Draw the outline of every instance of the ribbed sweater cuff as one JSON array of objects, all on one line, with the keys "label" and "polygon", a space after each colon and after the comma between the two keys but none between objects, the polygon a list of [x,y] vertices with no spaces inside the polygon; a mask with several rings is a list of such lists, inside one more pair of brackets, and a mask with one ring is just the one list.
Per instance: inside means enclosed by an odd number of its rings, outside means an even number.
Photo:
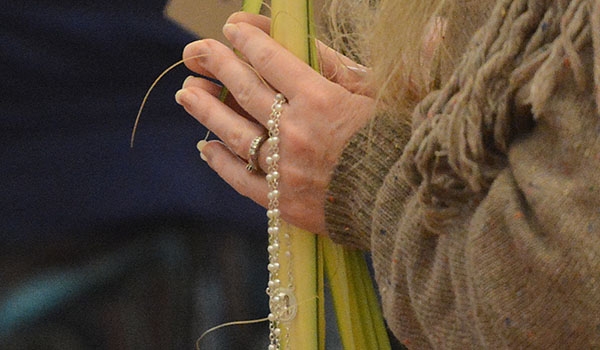
[{"label": "ribbed sweater cuff", "polygon": [[371,247],[370,230],[375,199],[385,177],[394,163],[399,159],[410,134],[410,128],[407,119],[387,114],[383,114],[374,118],[371,123],[354,135],[344,150],[334,171],[328,190],[325,207],[326,227],[331,237],[335,242],[369,251]]}]

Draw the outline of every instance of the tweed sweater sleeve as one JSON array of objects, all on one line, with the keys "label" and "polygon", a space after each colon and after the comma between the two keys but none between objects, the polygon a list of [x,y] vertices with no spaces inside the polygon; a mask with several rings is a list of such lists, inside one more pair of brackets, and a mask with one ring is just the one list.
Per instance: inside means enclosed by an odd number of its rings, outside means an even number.
[{"label": "tweed sweater sleeve", "polygon": [[400,153],[386,142],[401,146],[406,136],[400,132],[394,137],[389,119],[381,118],[371,127],[356,135],[342,157],[333,178],[326,215],[334,240],[370,249],[385,317],[396,337],[411,349],[499,349],[600,348],[600,121],[597,88],[600,70],[600,1],[586,0],[500,0],[488,22],[477,32],[451,78],[436,95],[425,100],[413,115],[414,127],[409,140]]},{"label": "tweed sweater sleeve", "polygon": [[363,250],[370,250],[371,218],[375,203],[375,196],[391,166],[400,158],[403,149],[410,135],[410,126],[407,118],[402,119],[389,114],[381,114],[354,136],[344,151],[334,172],[333,179],[330,185],[326,203],[327,221],[328,231],[333,239]]}]

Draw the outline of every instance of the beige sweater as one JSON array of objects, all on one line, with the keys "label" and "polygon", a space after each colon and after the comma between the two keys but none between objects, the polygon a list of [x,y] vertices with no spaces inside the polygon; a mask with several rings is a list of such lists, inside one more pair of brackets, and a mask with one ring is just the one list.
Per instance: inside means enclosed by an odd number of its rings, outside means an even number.
[{"label": "beige sweater", "polygon": [[499,0],[491,16],[473,37],[462,60],[440,90],[428,95],[414,111],[412,131],[397,116],[381,115],[352,139],[337,165],[330,188],[326,208],[328,230],[335,241],[371,251],[386,320],[398,339],[411,349],[511,349],[600,348],[600,117],[598,111],[600,94],[595,87],[600,80],[600,0]]}]

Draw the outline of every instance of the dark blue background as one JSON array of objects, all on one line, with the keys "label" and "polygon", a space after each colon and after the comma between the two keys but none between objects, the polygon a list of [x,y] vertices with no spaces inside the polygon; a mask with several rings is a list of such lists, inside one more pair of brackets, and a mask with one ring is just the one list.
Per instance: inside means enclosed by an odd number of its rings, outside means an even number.
[{"label": "dark blue background", "polygon": [[137,110],[146,90],[163,69],[180,59],[183,46],[196,38],[162,17],[165,1],[54,1],[5,1],[0,12],[0,245],[43,246],[50,243],[101,241],[127,237],[143,231],[144,226],[187,222],[212,228],[262,233],[265,226],[264,210],[233,191],[200,160],[195,144],[207,131],[175,104],[173,96],[189,72],[183,67],[178,68],[157,85],[143,113],[134,148],[129,147],[130,135]]}]

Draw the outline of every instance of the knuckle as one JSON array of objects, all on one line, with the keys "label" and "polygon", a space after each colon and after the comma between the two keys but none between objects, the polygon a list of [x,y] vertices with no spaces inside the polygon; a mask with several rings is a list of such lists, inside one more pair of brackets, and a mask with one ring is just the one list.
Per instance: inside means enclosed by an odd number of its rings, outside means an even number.
[{"label": "knuckle", "polygon": [[220,42],[214,39],[210,38],[206,39],[204,39],[201,41],[205,47],[205,52],[214,52],[220,50],[220,49],[222,45]]},{"label": "knuckle", "polygon": [[247,156],[243,153],[245,152],[244,133],[243,129],[237,128],[229,128],[225,136],[228,146],[237,154],[244,157]]},{"label": "knuckle", "polygon": [[316,155],[316,151],[314,145],[312,144],[314,141],[313,135],[310,134],[310,131],[304,131],[295,129],[293,130],[288,130],[285,132],[282,131],[282,139],[285,139],[288,145],[293,145],[293,149],[289,150],[293,153],[293,156],[303,160],[312,159]]},{"label": "knuckle", "polygon": [[199,64],[206,67],[210,71],[217,75],[222,66],[221,62],[222,58],[226,53],[223,44],[218,41],[214,39],[205,39],[201,40],[199,46],[196,51],[196,59]]},{"label": "knuckle", "polygon": [[237,91],[236,90],[235,98],[239,105],[245,107],[249,106],[252,101],[257,91],[257,86],[248,82],[243,82],[245,83],[240,84]]},{"label": "knuckle", "polygon": [[253,50],[256,52],[254,57],[249,57],[253,66],[258,67],[266,67],[270,66],[272,62],[276,62],[279,51],[273,47],[265,45],[260,50]]},{"label": "knuckle", "polygon": [[198,62],[202,63],[207,62],[207,58],[209,57],[209,53],[215,50],[215,44],[214,39],[203,39],[189,45],[193,48],[193,55],[189,58],[195,58]]},{"label": "knuckle", "polygon": [[313,108],[317,110],[322,110],[323,107],[327,107],[331,102],[328,94],[326,94],[321,91],[317,91],[317,89],[312,89],[306,92],[305,91],[306,97],[306,99],[309,101]]}]

